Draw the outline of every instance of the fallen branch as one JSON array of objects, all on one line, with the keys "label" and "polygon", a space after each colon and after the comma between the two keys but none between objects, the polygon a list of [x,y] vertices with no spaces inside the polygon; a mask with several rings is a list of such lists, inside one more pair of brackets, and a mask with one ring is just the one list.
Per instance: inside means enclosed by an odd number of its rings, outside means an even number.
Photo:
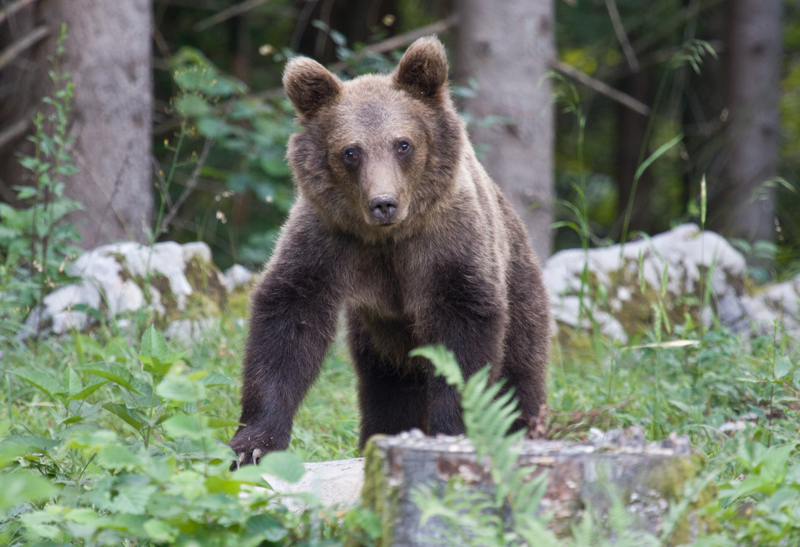
[{"label": "fallen branch", "polygon": [[50,34],[51,30],[44,26],[39,26],[22,38],[13,43],[0,54],[0,70],[20,54],[40,41]]},{"label": "fallen branch", "polygon": [[648,106],[627,94],[613,88],[607,84],[594,78],[572,66],[559,60],[554,60],[549,64],[552,69],[581,83],[601,94],[604,95],[630,109],[645,116],[649,115],[651,110]]}]

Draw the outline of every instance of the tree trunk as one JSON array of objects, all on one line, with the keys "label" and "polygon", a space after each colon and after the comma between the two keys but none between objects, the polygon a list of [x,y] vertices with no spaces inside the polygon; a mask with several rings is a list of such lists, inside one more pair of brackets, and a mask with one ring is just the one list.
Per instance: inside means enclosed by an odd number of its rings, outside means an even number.
[{"label": "tree trunk", "polygon": [[728,113],[724,149],[724,168],[716,201],[716,229],[728,235],[752,240],[774,240],[774,190],[762,184],[776,176],[779,150],[780,122],[778,108],[782,46],[782,0],[731,0],[729,6],[728,36],[726,45],[728,62],[727,103]]},{"label": "tree trunk", "polygon": [[[472,138],[483,164],[522,218],[534,249],[542,261],[550,255],[554,189],[554,121],[550,81],[544,77],[555,54],[554,29],[554,8],[552,0],[506,0],[501,5],[492,0],[460,0],[459,11],[460,19],[457,66],[460,79],[475,78],[479,85],[474,96],[466,101],[466,109],[475,121],[472,131]],[[505,118],[507,122],[484,124],[489,116]]]},{"label": "tree trunk", "polygon": [[[619,191],[618,200],[618,211],[621,228],[634,187],[633,182],[640,163],[641,148],[647,133],[648,117],[636,112],[625,106],[618,105],[617,129],[618,127],[616,156],[617,178]],[[651,208],[654,181],[650,171],[645,171],[637,184],[629,225],[629,234],[634,231],[643,231],[649,234],[654,234],[659,226],[658,219],[654,218]],[[647,70],[641,70],[624,77],[620,83],[620,90],[645,104],[653,104],[653,87],[652,74]],[[642,159],[646,159],[650,152],[649,148]]]},{"label": "tree trunk", "polygon": [[[134,240],[143,242],[152,223],[153,200],[151,146],[151,125],[153,102],[151,68],[151,3],[147,0],[104,1],[100,0],[46,0],[38,3],[37,22],[53,28],[52,36],[33,53],[30,71],[36,70],[28,107],[38,108],[41,97],[51,94],[53,89],[47,73],[51,67],[47,58],[53,54],[55,41],[61,22],[67,22],[67,37],[62,65],[64,71],[71,73],[75,86],[69,133],[75,137],[71,151],[80,173],[64,178],[66,195],[82,204],[85,210],[68,217],[82,236],[81,247],[90,248],[115,240]],[[15,154],[6,150],[0,160],[0,176],[6,186],[18,184],[24,178]],[[9,147],[14,152],[26,150],[27,143],[21,137]],[[19,117],[29,116],[29,112],[21,112]]]}]

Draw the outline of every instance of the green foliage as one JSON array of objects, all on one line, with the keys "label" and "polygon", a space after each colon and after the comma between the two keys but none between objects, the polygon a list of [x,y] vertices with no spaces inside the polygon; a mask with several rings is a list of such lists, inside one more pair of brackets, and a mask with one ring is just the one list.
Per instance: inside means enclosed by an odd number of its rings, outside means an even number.
[{"label": "green foliage", "polygon": [[[267,454],[258,464],[230,472],[234,453],[222,442],[238,424],[231,417],[234,382],[208,364],[200,371],[189,366],[207,346],[190,351],[173,351],[154,327],[145,330],[136,349],[123,339],[111,338],[103,345],[97,343],[98,335],[74,334],[74,352],[60,358],[59,345],[42,341],[43,358],[63,362],[54,368],[47,360],[40,367],[27,353],[2,355],[3,360],[27,364],[8,370],[4,397],[10,415],[0,423],[0,539],[16,545],[101,545],[127,543],[146,545],[342,545],[346,537],[358,538],[359,544],[369,544],[376,533],[373,514],[359,508],[343,514],[324,508],[315,496],[304,493],[294,497],[309,509],[297,513],[287,509],[287,496],[275,494],[263,477],[265,473],[294,483],[305,473],[301,458],[294,454],[281,452]],[[231,357],[224,342],[216,352],[217,359]]]},{"label": "green foliage", "polygon": [[58,39],[56,54],[51,60],[53,66],[49,73],[53,87],[51,95],[42,100],[43,108],[33,119],[35,134],[28,138],[34,145],[34,155],[20,157],[20,163],[30,174],[25,184],[13,186],[19,205],[15,208],[6,203],[0,203],[0,315],[4,326],[0,328],[0,342],[13,335],[28,312],[40,303],[48,292],[66,280],[64,269],[66,261],[76,250],[74,244],[80,237],[64,218],[68,213],[81,209],[78,203],[65,197],[63,177],[78,173],[68,148],[75,137],[68,134],[68,124],[74,90],[70,75],[61,70],[60,63],[63,53],[67,27],[63,25]]}]

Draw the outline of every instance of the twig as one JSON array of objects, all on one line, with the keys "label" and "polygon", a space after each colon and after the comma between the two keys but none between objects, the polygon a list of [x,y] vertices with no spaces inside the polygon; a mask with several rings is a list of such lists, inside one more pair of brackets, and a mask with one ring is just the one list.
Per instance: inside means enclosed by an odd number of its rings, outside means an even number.
[{"label": "twig", "polygon": [[[370,53],[384,53],[407,45],[419,38],[433,34],[437,34],[445,31],[458,24],[458,17],[454,14],[447,18],[423,27],[418,28],[403,34],[397,35],[377,43],[369,45],[354,54],[353,60],[357,60]],[[347,62],[341,61],[330,66],[328,70],[335,71],[340,71],[346,69],[349,65]]]},{"label": "twig", "polygon": [[9,17],[18,11],[27,6],[37,1],[38,0],[20,0],[16,2],[9,5],[0,11],[0,24]]},{"label": "twig", "polygon": [[177,213],[179,209],[189,196],[193,190],[197,183],[210,151],[216,139],[207,138],[196,165],[181,194],[172,206],[162,222],[158,233],[163,233]]},{"label": "twig", "polygon": [[39,26],[22,38],[13,43],[4,51],[0,55],[0,70],[17,56],[30,47],[34,45],[51,33],[50,29],[44,26]]},{"label": "twig", "polygon": [[625,55],[631,71],[635,73],[639,71],[639,65],[621,20],[616,4],[614,0],[606,0],[606,6],[616,35]]},{"label": "twig", "polygon": [[597,92],[608,97],[617,102],[645,116],[650,115],[650,109],[648,106],[627,94],[615,89],[601,81],[594,78],[570,65],[559,60],[555,60],[550,63],[551,68],[591,88]]},{"label": "twig", "polygon": [[194,25],[194,31],[199,32],[205,30],[215,25],[225,21],[233,17],[240,15],[269,1],[270,0],[246,0],[234,6],[233,6],[199,22]]}]

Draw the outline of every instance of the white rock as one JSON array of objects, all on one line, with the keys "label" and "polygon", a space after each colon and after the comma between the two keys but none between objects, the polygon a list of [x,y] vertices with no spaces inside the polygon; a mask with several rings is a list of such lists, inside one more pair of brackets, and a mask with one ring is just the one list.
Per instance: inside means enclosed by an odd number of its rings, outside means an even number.
[{"label": "white rock", "polygon": [[186,262],[190,261],[193,257],[197,256],[206,263],[210,263],[212,260],[212,254],[209,246],[203,242],[191,242],[182,245],[183,257]]},{"label": "white rock", "polygon": [[[359,503],[364,480],[364,465],[363,458],[308,463],[305,464],[306,472],[298,483],[289,483],[271,475],[264,475],[264,478],[276,492],[283,494],[290,494],[304,492],[309,492],[317,495],[324,506],[329,507],[336,507],[347,508],[352,507]],[[288,506],[295,512],[302,511],[306,507],[294,500],[286,500],[292,502]]]},{"label": "white rock", "polygon": [[249,270],[241,265],[235,264],[229,268],[221,275],[220,280],[221,282],[228,292],[233,292],[237,287],[249,285],[254,276],[254,274]]}]

